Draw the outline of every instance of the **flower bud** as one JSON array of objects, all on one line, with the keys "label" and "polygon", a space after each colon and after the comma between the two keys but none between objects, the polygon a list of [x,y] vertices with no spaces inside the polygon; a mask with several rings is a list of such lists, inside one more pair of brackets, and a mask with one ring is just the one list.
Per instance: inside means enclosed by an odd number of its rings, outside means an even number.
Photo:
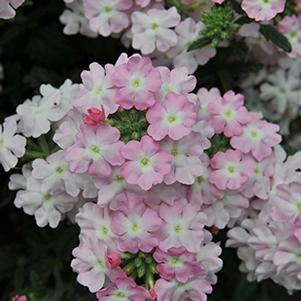
[{"label": "flower bud", "polygon": [[101,123],[105,120],[105,114],[103,106],[102,107],[100,111],[99,109],[93,107],[88,109],[88,114],[84,115],[83,118],[83,122],[88,125],[93,126],[95,126]]},{"label": "flower bud", "polygon": [[121,258],[119,253],[115,252],[111,251],[113,252],[109,252],[107,256],[108,261],[112,269],[116,268],[117,267],[121,264]]},{"label": "flower bud", "polygon": [[152,289],[148,292],[150,293],[151,300],[156,300],[157,296],[157,295],[154,289]]}]

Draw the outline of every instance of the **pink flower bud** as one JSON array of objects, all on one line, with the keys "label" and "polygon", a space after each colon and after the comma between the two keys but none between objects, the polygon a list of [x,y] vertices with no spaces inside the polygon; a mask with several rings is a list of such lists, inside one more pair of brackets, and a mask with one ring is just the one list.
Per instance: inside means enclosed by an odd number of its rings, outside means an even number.
[{"label": "pink flower bud", "polygon": [[218,234],[219,232],[219,228],[215,226],[212,226],[210,229],[211,232],[214,236]]},{"label": "pink flower bud", "polygon": [[23,295],[21,296],[17,295],[10,300],[12,301],[27,301],[27,297]]},{"label": "pink flower bud", "polygon": [[114,253],[113,251],[108,253],[107,258],[112,269],[116,268],[117,267],[121,264],[121,258],[119,253],[115,252]]},{"label": "pink flower bud", "polygon": [[152,289],[148,292],[150,293],[151,300],[156,300],[157,296],[157,295],[154,289]]},{"label": "pink flower bud", "polygon": [[105,114],[103,106],[102,106],[100,111],[98,108],[94,108],[94,107],[88,109],[88,114],[84,115],[83,118],[83,122],[88,125],[93,126],[95,126],[101,123],[105,120]]}]

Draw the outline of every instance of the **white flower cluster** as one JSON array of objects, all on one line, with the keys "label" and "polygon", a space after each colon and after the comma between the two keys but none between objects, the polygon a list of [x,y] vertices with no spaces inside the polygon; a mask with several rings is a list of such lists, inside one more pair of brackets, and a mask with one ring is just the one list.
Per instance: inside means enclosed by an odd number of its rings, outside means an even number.
[{"label": "white flower cluster", "polygon": [[[266,66],[256,74],[252,74],[247,78],[241,81],[240,85],[247,99],[248,106],[262,112],[267,119],[279,124],[283,135],[288,136],[293,134],[291,130],[291,123],[300,117],[301,111],[301,59],[299,58],[294,59],[286,58],[282,58],[276,62],[278,63]],[[290,138],[290,142],[297,147],[301,145],[296,143],[301,139],[295,136]]]}]

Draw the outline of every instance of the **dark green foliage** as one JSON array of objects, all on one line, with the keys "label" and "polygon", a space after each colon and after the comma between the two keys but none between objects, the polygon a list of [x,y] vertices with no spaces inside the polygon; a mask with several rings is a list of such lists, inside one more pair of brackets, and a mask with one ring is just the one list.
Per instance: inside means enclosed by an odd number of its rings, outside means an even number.
[{"label": "dark green foliage", "polygon": [[273,26],[269,25],[265,25],[261,24],[260,27],[260,33],[264,36],[267,41],[270,41],[280,48],[287,52],[291,52],[292,51],[292,47],[290,43],[287,38],[276,30]]}]

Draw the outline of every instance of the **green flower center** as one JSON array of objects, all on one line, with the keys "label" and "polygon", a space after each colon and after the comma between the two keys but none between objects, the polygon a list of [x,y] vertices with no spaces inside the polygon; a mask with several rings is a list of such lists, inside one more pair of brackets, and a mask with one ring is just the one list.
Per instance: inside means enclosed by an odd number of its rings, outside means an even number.
[{"label": "green flower center", "polygon": [[104,10],[105,10],[106,13],[108,13],[112,12],[113,8],[112,6],[106,6]]},{"label": "green flower center", "polygon": [[151,25],[151,29],[155,31],[159,26],[160,25],[156,22],[153,22]]},{"label": "green flower center", "polygon": [[100,233],[104,236],[107,236],[109,232],[108,228],[104,226],[103,225],[100,229]]},{"label": "green flower center", "polygon": [[196,178],[197,183],[200,184],[204,183],[205,179],[203,178],[205,177],[199,176]]},{"label": "green flower center", "polygon": [[237,168],[235,166],[231,165],[227,168],[227,169],[230,174],[235,174],[237,170]]},{"label": "green flower center", "polygon": [[174,226],[174,230],[176,233],[180,233],[182,229],[181,225],[178,224]]},{"label": "green flower center", "polygon": [[145,157],[141,159],[140,162],[142,165],[146,167],[147,166],[149,166],[150,162],[149,158],[148,158]]},{"label": "green flower center", "polygon": [[55,171],[56,173],[61,174],[65,171],[64,170],[61,166],[58,166]]}]

